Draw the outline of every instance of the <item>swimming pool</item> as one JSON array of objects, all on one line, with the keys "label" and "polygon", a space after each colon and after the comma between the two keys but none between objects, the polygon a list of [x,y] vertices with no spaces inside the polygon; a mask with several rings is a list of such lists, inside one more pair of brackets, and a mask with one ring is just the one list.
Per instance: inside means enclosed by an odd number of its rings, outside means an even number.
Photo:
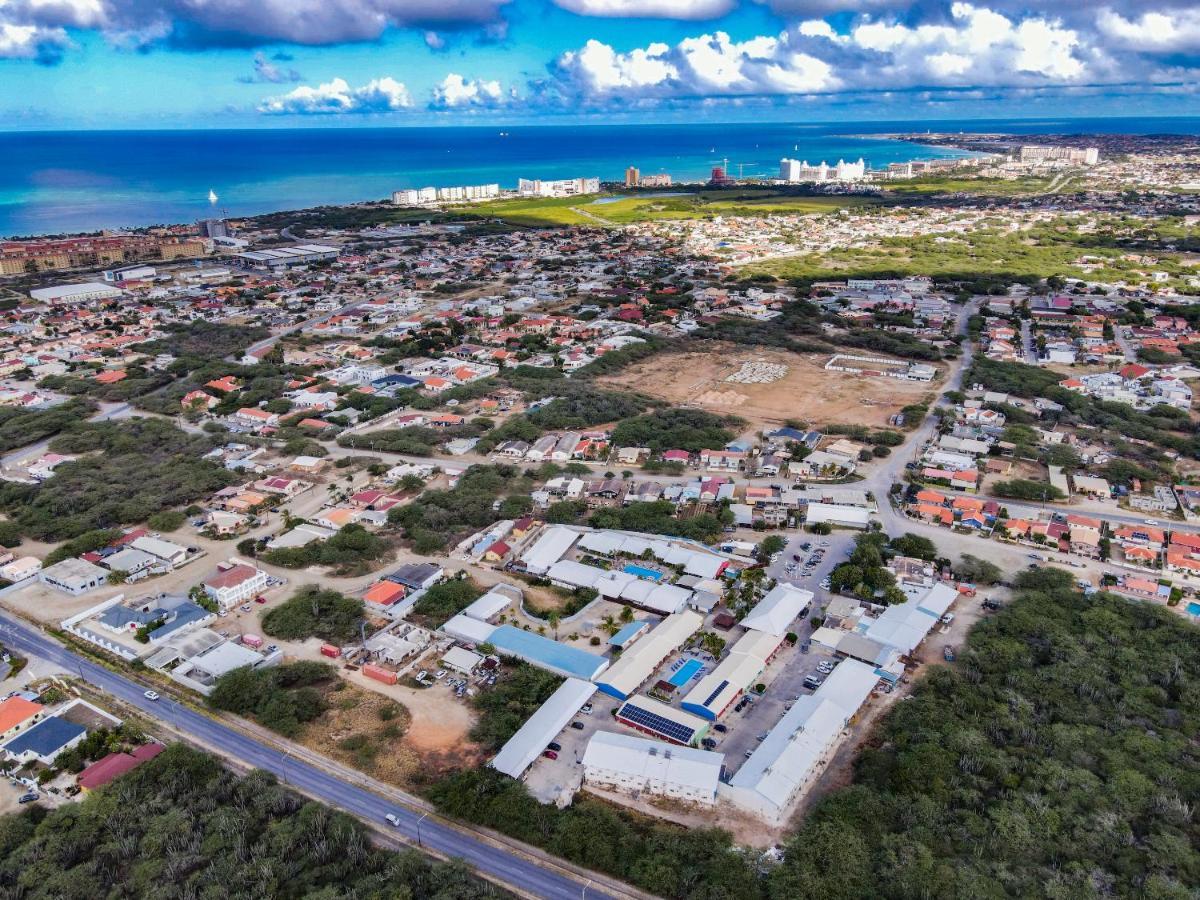
[{"label": "swimming pool", "polygon": [[691,659],[686,662],[668,678],[669,683],[677,687],[681,687],[694,677],[698,671],[702,668],[703,664],[700,660],[695,659]]},{"label": "swimming pool", "polygon": [[1186,608],[1187,612],[1191,615],[1200,617],[1200,602],[1195,602],[1193,601],[1188,604]]},{"label": "swimming pool", "polygon": [[662,572],[632,564],[629,564],[624,567],[623,571],[628,574],[658,582],[664,577]]}]

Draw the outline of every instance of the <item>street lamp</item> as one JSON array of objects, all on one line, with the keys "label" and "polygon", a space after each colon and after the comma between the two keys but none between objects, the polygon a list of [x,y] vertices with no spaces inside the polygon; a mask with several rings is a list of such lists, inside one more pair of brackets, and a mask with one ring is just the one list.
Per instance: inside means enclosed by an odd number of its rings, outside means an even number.
[{"label": "street lamp", "polygon": [[425,812],[416,822],[416,828],[418,844],[419,847],[423,847],[423,845],[420,827],[421,823],[429,814],[429,812]]}]

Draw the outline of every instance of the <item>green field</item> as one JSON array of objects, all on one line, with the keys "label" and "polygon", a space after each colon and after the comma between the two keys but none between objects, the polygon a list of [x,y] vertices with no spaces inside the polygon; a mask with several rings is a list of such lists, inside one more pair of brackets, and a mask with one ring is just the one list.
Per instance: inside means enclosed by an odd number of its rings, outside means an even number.
[{"label": "green field", "polygon": [[1012,179],[990,178],[970,178],[938,176],[930,176],[892,182],[886,182],[881,185],[886,194],[899,196],[916,195],[929,195],[962,193],[985,196],[1011,196],[1034,195],[1045,193],[1053,181],[1049,177],[1023,177]]},{"label": "green field", "polygon": [[680,196],[595,195],[582,197],[500,200],[453,208],[453,212],[470,217],[494,217],[515,225],[542,226],[584,225],[621,225],[656,220],[698,219],[719,216],[759,216],[771,214],[817,214],[873,202],[868,198],[845,196],[796,196],[777,191],[748,189],[740,191],[719,191],[681,192]]},{"label": "green field", "polygon": [[[1158,264],[1150,267],[1119,258],[1127,251],[1112,236],[1078,231],[1067,219],[1016,232],[991,227],[960,234],[884,239],[878,247],[854,248],[769,260],[743,268],[745,275],[765,274],[787,279],[821,279],[846,277],[847,273],[880,277],[922,274],[966,278],[1043,278],[1055,275],[1105,281],[1146,282],[1145,269],[1166,270],[1175,277],[1180,270],[1177,255],[1157,252]],[[1084,255],[1104,260],[1103,266],[1088,273],[1075,264]]]}]

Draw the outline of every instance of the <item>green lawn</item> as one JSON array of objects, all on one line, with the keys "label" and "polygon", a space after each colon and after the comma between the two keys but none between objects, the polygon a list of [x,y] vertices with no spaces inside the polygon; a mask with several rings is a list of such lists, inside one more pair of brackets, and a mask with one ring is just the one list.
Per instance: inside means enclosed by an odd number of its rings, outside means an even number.
[{"label": "green lawn", "polygon": [[920,195],[960,193],[994,196],[1034,195],[1045,192],[1053,179],[1042,177],[1021,177],[1014,179],[988,178],[956,178],[940,176],[930,176],[892,182],[885,182],[882,186],[886,194],[901,195]]},{"label": "green lawn", "polygon": [[631,195],[610,202],[596,203],[597,198],[620,195],[596,195],[581,197],[500,200],[452,208],[452,212],[469,217],[495,217],[515,225],[544,226],[626,224],[655,220],[693,219],[717,216],[758,216],[772,214],[816,214],[872,202],[868,198],[843,196],[829,197],[790,196],[780,191],[747,189],[742,191],[698,191],[681,192],[682,196],[660,197]]}]

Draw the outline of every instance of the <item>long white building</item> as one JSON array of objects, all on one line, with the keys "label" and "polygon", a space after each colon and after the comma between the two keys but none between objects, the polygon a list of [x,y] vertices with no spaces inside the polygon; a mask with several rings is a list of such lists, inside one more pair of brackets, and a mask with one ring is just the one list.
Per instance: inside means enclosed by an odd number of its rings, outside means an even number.
[{"label": "long white building", "polygon": [[589,740],[582,759],[585,783],[601,788],[630,793],[650,793],[711,806],[715,802],[724,762],[724,754],[672,745],[624,734],[598,731]]},{"label": "long white building", "polygon": [[790,805],[804,787],[810,783],[833,752],[844,729],[870,695],[880,678],[873,667],[848,658],[840,664],[815,693],[800,698],[768,734],[738,772],[719,788],[720,795],[734,804],[769,821],[777,822],[785,818]]},{"label": "long white building", "polygon": [[861,158],[856,162],[848,163],[840,158],[835,166],[830,166],[824,161],[817,165],[810,165],[806,160],[802,161],[783,157],[780,162],[779,180],[790,183],[815,182],[856,182],[864,179],[866,171],[865,161]]},{"label": "long white building", "polygon": [[600,189],[599,179],[595,177],[580,178],[553,180],[530,179],[520,178],[518,184],[518,192],[521,196],[534,197],[562,197],[598,193]]},{"label": "long white building", "polygon": [[430,187],[393,191],[392,196],[392,204],[400,206],[423,206],[438,203],[471,202],[499,198],[501,191],[498,183],[477,185],[440,187]]}]

